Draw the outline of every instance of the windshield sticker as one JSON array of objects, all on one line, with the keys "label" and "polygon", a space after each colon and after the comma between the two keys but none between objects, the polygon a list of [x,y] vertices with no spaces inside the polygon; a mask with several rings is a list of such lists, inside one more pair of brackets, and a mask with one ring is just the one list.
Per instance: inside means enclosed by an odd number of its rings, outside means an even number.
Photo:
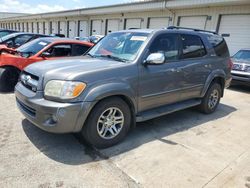
[{"label": "windshield sticker", "polygon": [[146,41],[147,37],[143,36],[132,36],[130,40],[135,41]]},{"label": "windshield sticker", "polygon": [[39,46],[40,45],[44,46],[48,44],[44,42],[39,42]]}]

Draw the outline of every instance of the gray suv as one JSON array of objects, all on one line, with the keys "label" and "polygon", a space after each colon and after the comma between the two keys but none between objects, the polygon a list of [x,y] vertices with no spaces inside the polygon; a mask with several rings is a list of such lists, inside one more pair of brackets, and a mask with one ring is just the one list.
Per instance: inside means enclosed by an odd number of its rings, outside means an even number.
[{"label": "gray suv", "polygon": [[186,28],[172,27],[167,29],[155,30],[129,30],[112,33],[105,37],[84,56],[75,58],[67,58],[63,60],[51,60],[46,62],[33,64],[27,67],[21,75],[20,81],[16,86],[15,93],[18,107],[27,119],[40,128],[48,132],[59,133],[79,132],[88,143],[98,148],[104,148],[109,147],[121,141],[136,122],[141,122],[197,105],[202,112],[209,114],[215,111],[224,92],[224,88],[229,86],[231,79],[230,71],[232,66],[227,46],[224,39],[215,33],[201,30],[197,30]]}]

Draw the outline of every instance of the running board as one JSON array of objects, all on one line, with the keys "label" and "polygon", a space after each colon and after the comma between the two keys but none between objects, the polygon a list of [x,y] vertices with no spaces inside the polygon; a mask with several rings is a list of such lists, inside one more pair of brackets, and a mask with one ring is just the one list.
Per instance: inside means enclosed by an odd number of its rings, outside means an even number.
[{"label": "running board", "polygon": [[189,100],[176,103],[164,106],[157,108],[156,108],[152,110],[145,111],[141,113],[136,116],[136,122],[141,122],[149,120],[155,118],[181,110],[195,106],[201,104],[201,99],[191,99],[193,100]]}]

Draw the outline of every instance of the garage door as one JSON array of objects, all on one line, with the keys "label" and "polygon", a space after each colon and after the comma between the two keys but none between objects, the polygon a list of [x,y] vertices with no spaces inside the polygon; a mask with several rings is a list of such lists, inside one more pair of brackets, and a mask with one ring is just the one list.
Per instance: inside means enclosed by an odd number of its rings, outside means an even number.
[{"label": "garage door", "polygon": [[58,22],[54,21],[51,23],[51,32],[54,33],[58,33]]},{"label": "garage door", "polygon": [[28,23],[24,23],[24,32],[28,32]]},{"label": "garage door", "polygon": [[75,38],[77,34],[76,32],[77,30],[77,25],[76,21],[69,21],[69,33],[68,37],[71,38]]},{"label": "garage door", "polygon": [[40,34],[44,34],[44,31],[43,22],[38,22],[38,33]]},{"label": "garage door", "polygon": [[103,24],[102,20],[92,20],[92,29],[91,34],[94,35],[102,35],[103,33],[102,28],[102,24]]},{"label": "garage door", "polygon": [[37,27],[38,29],[37,22],[33,22],[33,33],[38,33]]},{"label": "garage door", "polygon": [[86,21],[79,21],[79,35],[80,37],[84,37],[88,36],[88,22]]},{"label": "garage door", "polygon": [[63,21],[60,21],[59,24],[59,32],[60,34],[64,34],[66,37],[67,33],[67,22]]},{"label": "garage door", "polygon": [[14,30],[17,30],[17,23],[14,23]]},{"label": "garage door", "polygon": [[24,23],[20,23],[20,31],[23,32],[24,30]]},{"label": "garage door", "polygon": [[49,22],[44,22],[44,33],[46,34],[50,34],[49,26]]},{"label": "garage door", "polygon": [[33,32],[32,27],[32,22],[29,22],[28,25],[28,32],[32,33]]},{"label": "garage door", "polygon": [[126,19],[126,25],[125,29],[140,28],[142,27],[142,19],[132,18],[134,19]]},{"label": "garage door", "polygon": [[219,29],[219,33],[224,37],[228,45],[229,49],[231,55],[234,55],[239,49],[246,48],[250,48],[250,15],[223,15],[221,18]]},{"label": "garage door", "polygon": [[120,20],[118,19],[109,19],[107,23],[107,34],[111,33],[115,31],[118,31],[120,27]]},{"label": "garage door", "polygon": [[169,18],[167,17],[161,17],[157,18],[149,18],[149,22],[148,27],[151,29],[158,29],[165,28],[169,26]]},{"label": "garage door", "polygon": [[207,16],[190,16],[186,17],[181,17],[179,18],[179,22],[178,26],[192,28],[201,29],[205,29],[206,26]]}]

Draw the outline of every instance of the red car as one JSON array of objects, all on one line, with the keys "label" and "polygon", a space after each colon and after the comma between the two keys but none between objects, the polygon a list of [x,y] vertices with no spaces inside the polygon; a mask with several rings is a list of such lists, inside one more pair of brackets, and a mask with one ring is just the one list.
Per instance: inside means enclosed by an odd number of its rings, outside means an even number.
[{"label": "red car", "polygon": [[13,90],[18,80],[20,72],[27,66],[33,63],[45,60],[55,59],[72,56],[79,56],[84,54],[89,48],[93,46],[92,43],[62,38],[53,38],[47,37],[49,38],[42,38],[36,39],[28,43],[27,43],[16,49],[10,49],[3,51],[0,57],[0,92],[8,92]]}]

